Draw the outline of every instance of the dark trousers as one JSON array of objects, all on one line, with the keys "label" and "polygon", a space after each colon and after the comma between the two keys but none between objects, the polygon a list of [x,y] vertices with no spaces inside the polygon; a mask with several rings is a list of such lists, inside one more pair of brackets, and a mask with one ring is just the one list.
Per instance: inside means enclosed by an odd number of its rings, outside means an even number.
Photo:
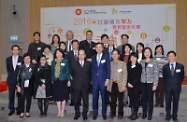
[{"label": "dark trousers", "polygon": [[128,93],[130,100],[131,107],[138,111],[139,106],[140,102],[140,94],[141,86],[135,86],[132,88],[128,88]]},{"label": "dark trousers", "polygon": [[20,104],[21,106],[20,102],[21,104],[21,100],[19,96],[17,98],[17,108],[15,108],[14,103],[15,105],[15,97],[16,85],[8,85],[9,97],[9,108],[11,111],[15,111],[15,109],[18,111],[16,112],[20,112]]},{"label": "dark trousers", "polygon": [[114,115],[115,117],[116,113],[116,109],[117,103],[116,105],[117,101],[118,99],[118,115],[119,115],[123,116],[124,112],[123,110],[124,104],[123,100],[124,94],[124,92],[119,92],[118,84],[117,83],[113,83],[112,87],[111,96],[111,104],[110,102],[111,110],[111,115]]},{"label": "dark trousers", "polygon": [[165,98],[166,102],[166,116],[171,117],[171,102],[173,102],[173,110],[172,117],[175,118],[177,117],[178,109],[179,102],[180,96],[180,92],[179,91],[169,90],[171,91],[167,91],[166,94]]},{"label": "dark trousers", "polygon": [[24,113],[25,107],[25,100],[26,102],[26,113],[29,113],[30,111],[32,99],[32,96],[31,96],[28,88],[24,88],[24,92],[25,93],[21,94],[21,110],[20,108],[21,111],[19,112]]},{"label": "dark trousers", "polygon": [[164,103],[164,79],[163,78],[159,78],[158,86],[156,91],[155,92],[156,104],[159,105],[163,105]]},{"label": "dark trousers", "polygon": [[[40,114],[47,114],[47,112],[49,104],[49,99],[45,98],[41,98],[43,99],[38,99],[38,105],[40,112]],[[44,109],[43,110],[43,108],[44,108]]]},{"label": "dark trousers", "polygon": [[99,96],[99,92],[101,93],[102,105],[102,115],[105,116],[106,116],[107,110],[107,95],[106,86],[105,88],[104,83],[99,83],[99,81],[98,81],[92,84],[93,101],[93,115],[98,115],[98,104]]},{"label": "dark trousers", "polygon": [[154,92],[152,90],[153,84],[151,83],[142,83],[142,89],[141,87],[142,95],[142,100],[143,114],[147,115],[147,113],[152,116],[153,110],[153,98]]},{"label": "dark trousers", "polygon": [[80,116],[80,107],[81,99],[82,97],[83,103],[83,110],[82,115],[83,117],[87,117],[87,113],[89,108],[89,89],[83,88],[79,89],[72,89],[75,91],[74,94],[75,95],[74,98],[74,104],[75,112],[75,116]]}]

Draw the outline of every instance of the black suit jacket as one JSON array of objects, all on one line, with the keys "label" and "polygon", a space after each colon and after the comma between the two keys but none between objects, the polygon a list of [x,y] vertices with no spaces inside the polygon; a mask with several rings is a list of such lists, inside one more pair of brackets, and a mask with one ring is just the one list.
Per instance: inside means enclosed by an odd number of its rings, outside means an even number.
[{"label": "black suit jacket", "polygon": [[[67,53],[67,60],[69,61],[70,67],[72,64],[73,63],[76,61],[73,50]],[[78,54],[76,55],[78,56]],[[78,52],[77,51],[77,53],[78,53]],[[79,57],[77,57],[77,58],[78,58]]]},{"label": "black suit jacket", "polygon": [[73,79],[72,83],[72,87],[77,90],[83,89],[88,90],[89,90],[90,85],[91,81],[91,63],[85,60],[84,61],[84,65],[82,68],[81,66],[79,62],[80,61],[76,61],[76,62],[72,64],[71,75]]},{"label": "black suit jacket", "polygon": [[11,56],[7,58],[6,61],[6,66],[8,74],[7,78],[7,82],[9,86],[12,85],[16,85],[17,81],[17,77],[19,69],[23,62],[23,59],[20,55],[18,58],[18,62],[16,68],[16,69],[15,71],[13,67],[12,56]]},{"label": "black suit jacket", "polygon": [[84,49],[86,53],[86,58],[91,58],[95,53],[96,55],[95,47],[96,43],[92,41],[91,42],[91,48],[87,40],[82,40],[84,41],[81,41],[79,45],[79,49]]},{"label": "black suit jacket", "polygon": [[172,75],[170,69],[169,63],[167,64],[165,64],[163,68],[163,76],[165,83],[165,88],[166,92],[168,92],[172,90],[178,92],[182,91],[181,90],[181,85],[184,78],[184,66],[182,64],[178,63],[176,63],[175,70],[173,76]]}]

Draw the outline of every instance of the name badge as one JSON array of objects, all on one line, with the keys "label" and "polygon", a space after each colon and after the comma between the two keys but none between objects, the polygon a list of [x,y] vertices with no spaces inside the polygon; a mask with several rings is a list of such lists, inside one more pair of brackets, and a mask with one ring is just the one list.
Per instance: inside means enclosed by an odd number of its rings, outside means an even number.
[{"label": "name badge", "polygon": [[47,62],[50,62],[50,59],[48,57]]},{"label": "name badge", "polygon": [[23,64],[20,62],[18,62],[17,65],[19,65],[19,66]]},{"label": "name badge", "polygon": [[118,69],[118,72],[122,72],[122,69]]},{"label": "name badge", "polygon": [[29,72],[33,71],[31,70],[33,69],[29,68]]},{"label": "name badge", "polygon": [[136,66],[137,65],[132,65],[131,68],[135,68]]},{"label": "name badge", "polygon": [[177,74],[178,73],[181,72],[181,69],[176,69]]},{"label": "name badge", "polygon": [[148,67],[153,67],[153,64],[148,64]]},{"label": "name badge", "polygon": [[41,47],[38,47],[37,50],[40,51],[41,49]]},{"label": "name badge", "polygon": [[61,66],[65,66],[65,63],[61,63]]},{"label": "name badge", "polygon": [[157,61],[160,61],[162,59],[160,58],[156,58]]},{"label": "name badge", "polygon": [[94,47],[91,49],[95,50],[95,47]]},{"label": "name badge", "polygon": [[101,63],[105,63],[107,61],[105,60],[101,60]]},{"label": "name badge", "polygon": [[37,71],[40,71],[40,68],[38,68]]},{"label": "name badge", "polygon": [[24,87],[29,87],[29,80],[25,80],[24,85]]},{"label": "name badge", "polygon": [[41,82],[44,83],[45,83],[45,79],[41,79]]}]

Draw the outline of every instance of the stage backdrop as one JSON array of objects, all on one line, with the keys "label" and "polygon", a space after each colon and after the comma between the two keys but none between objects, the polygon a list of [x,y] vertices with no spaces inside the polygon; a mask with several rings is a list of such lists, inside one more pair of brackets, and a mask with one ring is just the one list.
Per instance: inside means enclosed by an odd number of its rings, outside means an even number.
[{"label": "stage backdrop", "polygon": [[125,33],[129,35],[129,43],[135,46],[137,42],[142,42],[146,46],[150,46],[153,50],[156,45],[160,44],[164,45],[165,51],[166,52],[170,50],[176,50],[176,4],[156,4],[152,5],[125,5],[103,6],[89,6],[65,7],[45,8],[41,8],[41,40],[49,44],[51,42],[53,34],[57,34],[61,37],[61,41],[66,41],[66,32],[71,29],[74,33],[74,39],[78,39],[80,41],[85,39],[85,34],[87,30],[91,29],[93,32],[93,40],[96,42],[100,41],[100,36],[105,33],[115,38],[115,44],[116,46],[121,44],[120,38],[121,34]]}]

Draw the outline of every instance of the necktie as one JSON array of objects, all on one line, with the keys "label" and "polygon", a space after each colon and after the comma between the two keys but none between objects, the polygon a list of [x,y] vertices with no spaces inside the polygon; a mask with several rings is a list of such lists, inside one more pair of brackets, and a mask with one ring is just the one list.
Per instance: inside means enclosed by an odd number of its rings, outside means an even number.
[{"label": "necktie", "polygon": [[110,60],[112,56],[112,49],[110,47],[109,54]]},{"label": "necktie", "polygon": [[175,65],[171,64],[171,73],[173,77],[174,71],[174,66]]},{"label": "necktie", "polygon": [[75,51],[74,58],[75,56],[75,60],[77,60],[77,51]]},{"label": "necktie", "polygon": [[13,64],[14,71],[16,69],[17,61],[16,62],[16,57],[14,57]]},{"label": "necktie", "polygon": [[100,60],[100,55],[98,55],[97,60],[97,64],[99,68]]},{"label": "necktie", "polygon": [[90,47],[91,49],[91,41],[88,41]]},{"label": "necktie", "polygon": [[83,67],[83,61],[80,61],[81,67]]},{"label": "necktie", "polygon": [[67,42],[69,43],[68,48],[69,48],[68,51],[71,51],[71,42],[69,41]]}]

